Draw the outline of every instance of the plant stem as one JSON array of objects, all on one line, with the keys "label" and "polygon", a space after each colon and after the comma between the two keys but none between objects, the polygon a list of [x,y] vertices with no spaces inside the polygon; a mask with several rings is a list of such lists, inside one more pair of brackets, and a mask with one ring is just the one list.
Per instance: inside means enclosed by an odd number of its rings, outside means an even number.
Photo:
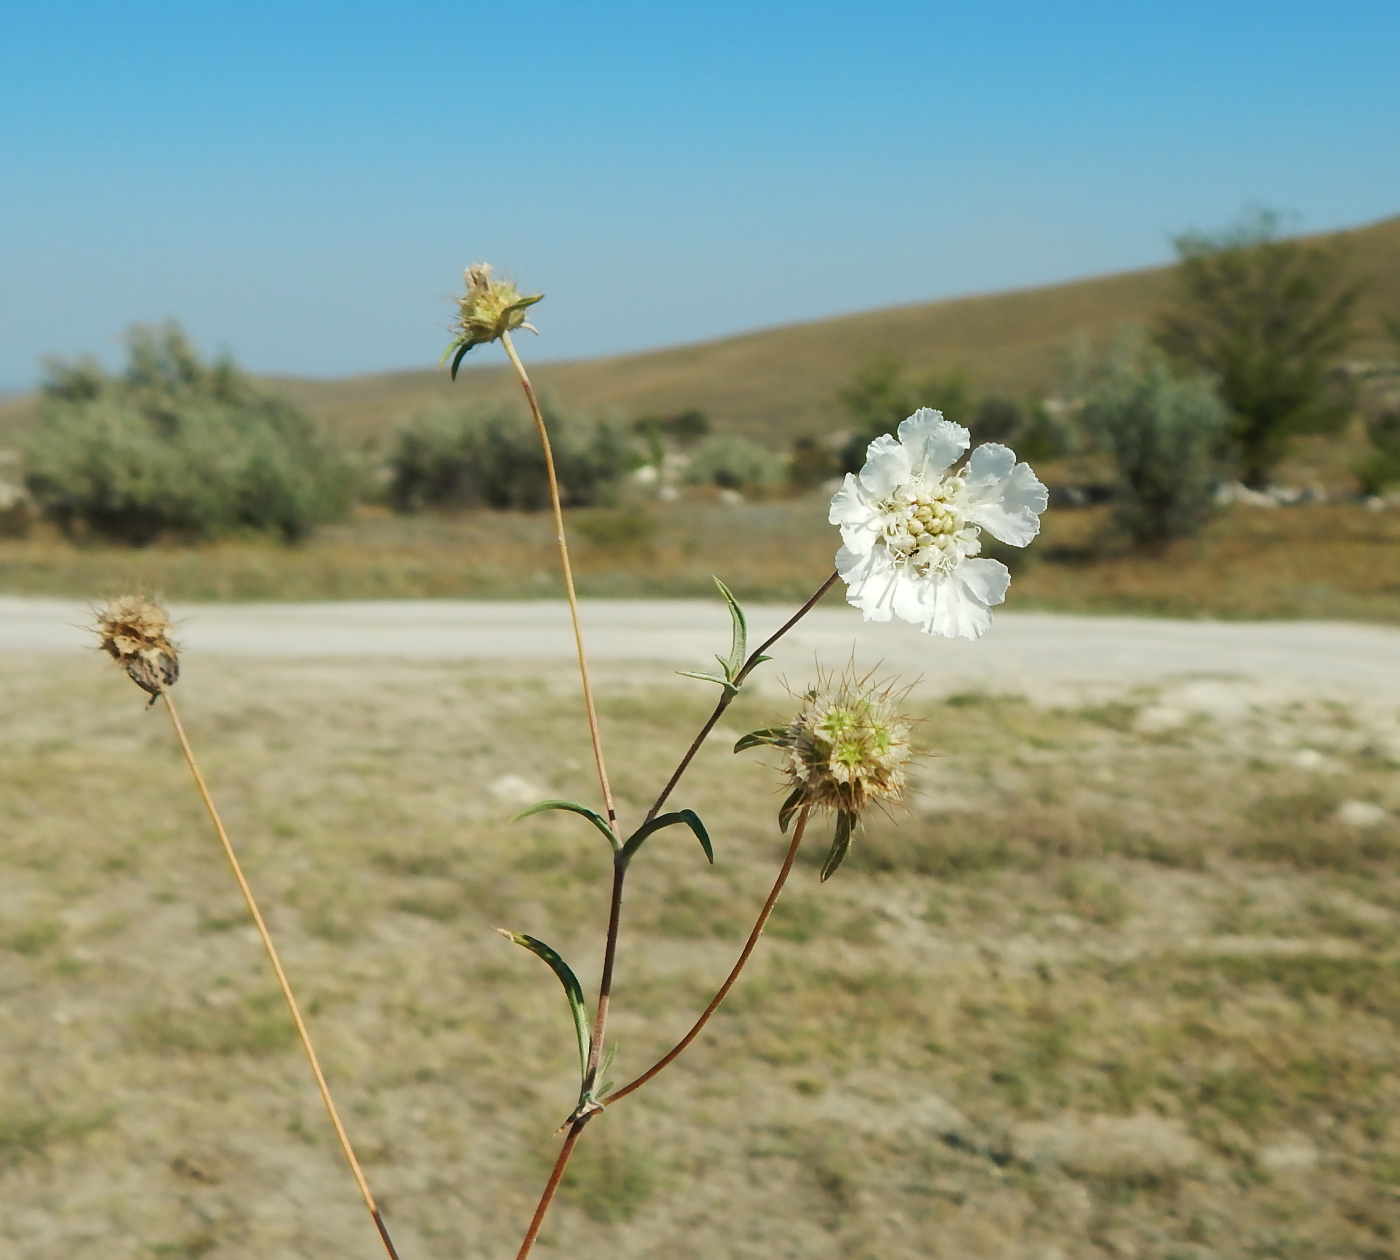
[{"label": "plant stem", "polygon": [[360,1166],[339,1115],[297,1002],[267,927],[200,769],[170,693],[162,687],[161,694],[185,758],[264,946],[289,1009],[323,1101],[355,1180],[390,1259],[398,1260],[398,1255]]},{"label": "plant stem", "polygon": [[549,1207],[560,1183],[575,1146],[589,1117],[585,1116],[572,1123],[523,1241],[518,1251],[516,1260],[526,1260],[536,1241]]},{"label": "plant stem", "polygon": [[690,745],[646,816],[644,822],[650,822],[657,816],[707,737],[737,694],[737,688],[757,665],[761,657],[820,601],[838,579],[839,573],[833,572],[816,592],[780,628],[753,651],[735,679],[735,690],[725,690],[711,715]]},{"label": "plant stem", "polygon": [[514,347],[509,333],[501,333],[501,342],[519,378],[538,431],[544,453],[554,521],[562,569],[570,611],[595,762],[609,822],[617,830],[617,817],[604,759],[600,733],[590,681],[568,548],[556,471],[550,441],[542,412],[525,368]]},{"label": "plant stem", "polygon": [[608,1096],[605,1103],[610,1106],[638,1089],[657,1075],[680,1055],[698,1036],[732,988],[753,952],[791,872],[807,825],[810,807],[804,805],[796,821],[792,840],[783,864],[738,960],[710,1003],[689,1031],[669,1052],[633,1081]]},{"label": "plant stem", "polygon": [[[608,1102],[634,1090],[664,1068],[688,1046],[727,995],[752,952],[793,866],[808,816],[805,808],[798,820],[786,860],[742,954],[719,993],[681,1043],[647,1073],[611,1097]],[[585,1076],[585,1088],[591,1090],[595,1085],[603,1048],[614,971],[627,863],[618,853],[615,861],[605,952],[591,1049]],[[584,1126],[600,1111],[592,1111],[574,1119],[516,1258],[527,1260]],[[736,694],[727,690],[681,760],[646,816],[648,822],[656,817],[705,740]],[[835,571],[792,617],[750,654],[734,682],[740,685],[767,651],[822,599],[839,577]],[[527,377],[507,335],[501,337],[516,367],[540,429],[553,488],[553,467],[540,413]],[[581,669],[583,665],[583,649],[573,597],[557,491],[554,497],[557,527],[579,649]],[[584,681],[595,751],[606,796],[607,789],[593,708],[584,668]],[[609,806],[610,820],[616,818]]]}]

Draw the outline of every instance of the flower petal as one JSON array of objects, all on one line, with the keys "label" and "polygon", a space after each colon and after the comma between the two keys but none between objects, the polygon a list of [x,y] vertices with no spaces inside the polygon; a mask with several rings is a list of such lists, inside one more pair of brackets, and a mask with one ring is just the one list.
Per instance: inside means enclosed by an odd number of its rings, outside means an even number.
[{"label": "flower petal", "polygon": [[850,604],[860,609],[866,621],[884,622],[892,619],[894,591],[901,578],[900,570],[893,564],[886,549],[882,547],[864,555],[844,546],[838,552],[835,559],[836,570],[847,584],[847,599]]},{"label": "flower petal", "polygon": [[858,477],[862,485],[875,499],[884,499],[899,486],[910,481],[910,462],[908,452],[892,435],[884,434],[872,441],[867,448],[867,460]]},{"label": "flower petal", "polygon": [[988,606],[996,605],[1004,602],[1010,579],[1010,572],[1004,564],[995,559],[968,559],[954,571],[953,576],[981,603]]},{"label": "flower petal", "polygon": [[844,544],[858,555],[867,555],[880,539],[882,530],[882,518],[858,480],[848,473],[842,486],[833,497],[828,518],[830,523],[840,526]]},{"label": "flower petal", "polygon": [[967,518],[1006,543],[1020,547],[1026,546],[1039,532],[1039,515],[1048,505],[1048,492],[1026,463],[1016,463],[1014,452],[1001,444],[989,443],[976,447],[969,460],[965,482],[964,501]]},{"label": "flower petal", "polygon": [[924,628],[928,632],[950,637],[961,637],[973,640],[980,638],[991,625],[991,614],[988,606],[962,578],[963,571],[971,564],[997,564],[991,561],[968,561],[954,573],[942,575],[934,590],[936,598],[933,616]]},{"label": "flower petal", "polygon": [[944,418],[941,412],[928,408],[921,408],[899,425],[898,432],[899,441],[905,449],[911,470],[926,480],[932,481],[959,459],[969,446],[970,436],[966,428]]}]

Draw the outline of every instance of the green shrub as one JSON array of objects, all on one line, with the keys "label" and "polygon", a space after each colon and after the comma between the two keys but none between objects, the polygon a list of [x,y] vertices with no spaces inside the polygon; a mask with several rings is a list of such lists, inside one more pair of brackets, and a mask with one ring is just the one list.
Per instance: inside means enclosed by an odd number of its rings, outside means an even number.
[{"label": "green shrub", "polygon": [[724,489],[741,490],[773,485],[783,480],[787,472],[784,460],[765,448],[739,436],[714,435],[700,444],[685,470],[685,479],[692,484],[714,484]]},{"label": "green shrub", "polygon": [[1160,355],[1144,350],[1139,344],[1127,341],[1091,379],[1083,404],[1083,422],[1097,444],[1110,456],[1118,475],[1116,521],[1135,542],[1148,545],[1196,533],[1212,513],[1214,489],[1220,477],[1219,453],[1228,433],[1229,414],[1205,378],[1177,378]]},{"label": "green shrub", "polygon": [[[485,413],[428,413],[399,430],[390,462],[389,499],[397,511],[410,512],[428,507],[447,508],[483,507],[537,512],[550,504],[546,466],[536,426],[507,411]],[[545,412],[564,506],[589,506],[608,501],[637,458],[630,443],[619,429],[603,422],[587,428]]]},{"label": "green shrub", "polygon": [[841,452],[841,472],[858,472],[865,463],[867,446],[880,435],[895,432],[899,424],[920,407],[930,407],[942,412],[947,419],[966,425],[971,418],[972,401],[966,374],[957,369],[944,373],[934,373],[918,381],[907,380],[901,361],[879,356],[857,370],[849,384],[837,391],[837,397],[852,421],[852,431]]},{"label": "green shrub", "polygon": [[1372,495],[1381,494],[1400,486],[1400,410],[1386,410],[1368,418],[1366,427],[1373,449],[1358,465],[1356,470],[1363,492]]},{"label": "green shrub", "polygon": [[40,425],[25,449],[26,485],[41,510],[72,536],[100,536],[142,546],[167,533],[198,540],[240,532],[276,533],[288,542],[304,538],[317,524],[343,513],[352,498],[353,480],[348,462],[295,406],[261,391],[227,359],[206,366],[175,326],[157,330],[134,329],[129,338],[130,361],[123,376],[109,377],[90,361],[53,363],[42,393]]}]

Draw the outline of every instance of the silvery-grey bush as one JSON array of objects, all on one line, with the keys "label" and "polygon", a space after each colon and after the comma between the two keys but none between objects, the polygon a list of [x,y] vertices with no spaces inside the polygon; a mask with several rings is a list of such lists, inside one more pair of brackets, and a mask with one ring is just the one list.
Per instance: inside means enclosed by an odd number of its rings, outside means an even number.
[{"label": "silvery-grey bush", "polygon": [[1116,522],[1136,544],[1151,545],[1194,534],[1206,523],[1213,511],[1214,491],[1222,476],[1221,453],[1229,431],[1230,414],[1205,376],[1178,377],[1163,356],[1129,337],[1090,376],[1082,396],[1081,423],[1097,447],[1111,458],[1117,479]]}]

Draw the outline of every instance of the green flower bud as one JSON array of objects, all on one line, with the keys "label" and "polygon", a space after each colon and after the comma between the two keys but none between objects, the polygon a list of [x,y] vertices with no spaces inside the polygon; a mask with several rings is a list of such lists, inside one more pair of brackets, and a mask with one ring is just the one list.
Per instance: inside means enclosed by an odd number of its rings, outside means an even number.
[{"label": "green flower bud", "polygon": [[837,678],[825,678],[803,694],[803,709],[786,726],[754,731],[739,741],[735,751],[767,743],[783,750],[790,792],[778,815],[783,831],[801,808],[824,808],[838,815],[832,848],[821,875],[825,881],[843,861],[860,817],[872,804],[898,803],[907,784],[905,771],[912,754],[910,734],[914,722],[896,711],[906,693],[849,673]]},{"label": "green flower bud", "polygon": [[506,333],[519,328],[538,331],[525,321],[525,310],[543,298],[544,294],[522,295],[513,282],[493,279],[491,266],[482,262],[465,270],[466,294],[458,300],[459,313],[455,328],[457,336],[443,355],[443,362],[452,355],[451,376],[455,379],[461,360],[473,346],[497,340]]}]

